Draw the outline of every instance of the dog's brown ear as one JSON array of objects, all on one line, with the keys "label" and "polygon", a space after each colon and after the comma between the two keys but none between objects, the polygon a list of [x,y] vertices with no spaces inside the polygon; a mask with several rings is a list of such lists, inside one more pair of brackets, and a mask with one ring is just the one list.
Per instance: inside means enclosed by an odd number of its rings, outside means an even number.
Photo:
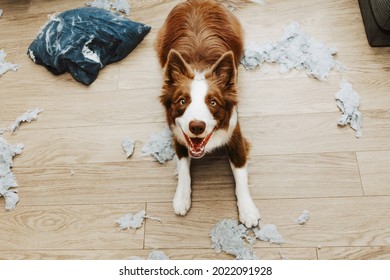
[{"label": "dog's brown ear", "polygon": [[211,74],[215,76],[217,80],[221,87],[225,88],[229,88],[235,84],[236,80],[236,70],[234,56],[232,51],[227,51],[229,52],[224,53],[212,67],[211,70]]},{"label": "dog's brown ear", "polygon": [[165,70],[165,76],[166,82],[171,83],[173,83],[178,80],[183,76],[188,77],[192,77],[192,72],[189,66],[185,60],[183,58],[180,53],[173,49],[171,49],[168,55]]}]

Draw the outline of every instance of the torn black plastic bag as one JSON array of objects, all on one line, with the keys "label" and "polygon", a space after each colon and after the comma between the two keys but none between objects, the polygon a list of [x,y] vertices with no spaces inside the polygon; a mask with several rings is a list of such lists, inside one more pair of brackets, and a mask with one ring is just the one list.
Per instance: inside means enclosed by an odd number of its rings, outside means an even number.
[{"label": "torn black plastic bag", "polygon": [[100,70],[106,65],[121,60],[137,47],[137,46],[150,31],[151,27],[142,23],[134,22],[120,15],[98,8],[85,7],[66,11],[53,16],[40,33],[30,45],[27,53],[34,62],[44,66],[55,75],[62,74],[66,72],[70,72],[74,79],[84,84],[89,85],[96,79]]}]

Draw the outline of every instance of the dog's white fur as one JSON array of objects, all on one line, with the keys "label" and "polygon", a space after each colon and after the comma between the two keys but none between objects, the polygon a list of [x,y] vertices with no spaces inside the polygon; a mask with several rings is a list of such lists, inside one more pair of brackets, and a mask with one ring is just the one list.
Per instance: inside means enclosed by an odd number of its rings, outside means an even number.
[{"label": "dog's white fur", "polygon": [[[190,168],[192,157],[199,158],[219,147],[225,146],[228,154],[236,185],[236,195],[240,221],[248,227],[259,225],[260,214],[250,195],[248,184],[247,160],[249,145],[241,133],[236,106],[238,102],[236,84],[238,63],[243,51],[243,35],[239,21],[229,12],[215,1],[203,0],[189,0],[176,6],[168,16],[157,37],[156,48],[160,63],[164,70],[164,81],[160,100],[165,107],[167,119],[174,137],[177,159],[178,184],[173,200],[174,211],[178,215],[185,215],[191,207],[191,183]],[[203,124],[195,128],[194,122]]]},{"label": "dog's white fur", "polygon": [[[181,117],[176,118],[176,123],[171,128],[176,137],[181,140],[184,145],[186,144],[182,131],[188,135],[192,135],[188,128],[191,121],[196,120],[200,120],[206,122],[206,128],[204,133],[200,137],[204,137],[210,134],[214,129],[216,123],[205,102],[205,97],[207,93],[208,89],[207,81],[197,74],[191,84],[191,103]],[[236,183],[236,189],[235,193],[237,198],[237,204],[239,211],[239,218],[242,223],[249,227],[253,225],[257,225],[260,215],[258,210],[251,197],[248,186],[248,173],[246,164],[243,168],[236,168],[234,164],[230,163]],[[173,203],[174,210],[177,215],[185,215],[191,207],[191,178],[190,173],[191,157],[184,157],[177,160],[178,183],[176,191],[174,196]],[[237,124],[238,116],[236,108],[230,118],[228,130],[216,130],[211,137],[206,147],[206,153],[226,144],[229,140]]]}]

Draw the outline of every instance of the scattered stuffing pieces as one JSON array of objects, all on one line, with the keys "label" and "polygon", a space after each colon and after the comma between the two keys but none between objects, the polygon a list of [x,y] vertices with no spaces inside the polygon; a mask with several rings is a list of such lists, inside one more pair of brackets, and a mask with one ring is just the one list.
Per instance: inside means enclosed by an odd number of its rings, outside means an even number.
[{"label": "scattered stuffing pieces", "polygon": [[126,157],[129,158],[133,153],[135,145],[135,142],[129,138],[128,139],[127,137],[122,140],[122,147],[123,149],[126,153]]},{"label": "scattered stuffing pieces", "polygon": [[155,250],[151,252],[148,257],[148,260],[168,260],[170,259],[163,251]]},{"label": "scattered stuffing pieces", "polygon": [[110,10],[111,6],[111,3],[107,0],[94,0],[94,1],[86,3],[85,5],[87,6],[99,8],[107,10]]},{"label": "scattered stuffing pieces", "polygon": [[38,114],[44,111],[45,110],[40,109],[36,108],[38,109],[29,110],[22,115],[17,118],[14,123],[11,124],[9,129],[13,132],[16,132],[18,129],[21,123],[26,122],[30,123],[32,121],[37,120],[38,116]]},{"label": "scattered stuffing pieces", "polygon": [[262,225],[260,230],[254,229],[255,237],[263,241],[267,241],[271,243],[282,244],[284,243],[282,236],[279,233],[275,225],[273,224],[264,224],[266,225]]},{"label": "scattered stuffing pieces", "polygon": [[2,50],[1,48],[0,53],[0,76],[1,76],[6,73],[6,72],[10,70],[15,71],[17,71],[20,67],[20,65],[10,63],[5,61],[6,54],[3,48]]},{"label": "scattered stuffing pieces", "polygon": [[306,223],[309,219],[310,217],[309,212],[308,210],[304,210],[302,214],[298,217],[297,222],[298,224],[302,225]]},{"label": "scattered stuffing pieces", "polygon": [[129,229],[137,229],[141,227],[143,223],[146,213],[143,209],[136,214],[134,215],[131,213],[129,213],[120,218],[117,222],[117,223],[122,230]]},{"label": "scattered stuffing pieces", "polygon": [[148,219],[160,221],[160,222],[162,221],[158,218],[152,217],[147,216],[145,211],[143,210],[140,211],[134,215],[131,213],[129,213],[123,216],[116,222],[122,230],[131,229],[137,229],[141,227],[143,223],[144,219],[148,218]]},{"label": "scattered stuffing pieces", "polygon": [[[157,250],[153,250],[155,251],[150,252],[147,259],[150,260],[170,260],[170,259],[163,251]],[[132,260],[144,260],[144,259],[138,256],[133,256],[129,258]]]},{"label": "scattered stuffing pieces", "polygon": [[1,8],[0,10],[0,18],[1,18],[3,14],[3,10]]},{"label": "scattered stuffing pieces", "polygon": [[236,260],[257,260],[258,258],[255,253],[249,245],[245,244],[243,239],[246,238],[247,229],[244,225],[240,224],[234,219],[224,219],[216,224],[214,228],[212,229],[210,234],[211,238],[212,246],[218,254],[223,251],[229,254],[236,256]]},{"label": "scattered stuffing pieces", "polygon": [[12,165],[12,159],[17,155],[22,153],[23,148],[23,144],[12,145],[8,144],[6,140],[2,137],[0,137],[0,198],[2,195],[5,199],[5,210],[11,210],[15,209],[16,205],[19,201],[19,197],[15,188],[18,186],[14,175],[11,171]]},{"label": "scattered stuffing pieces", "polygon": [[109,10],[112,8],[113,10],[117,10],[119,12],[125,13],[126,15],[130,15],[131,9],[130,4],[126,1],[128,0],[117,0],[113,1],[105,0],[94,0],[94,1],[86,3],[87,6],[105,9],[105,10]]},{"label": "scattered stuffing pieces", "polygon": [[154,157],[159,163],[163,164],[168,161],[173,159],[175,152],[172,141],[172,134],[168,126],[165,126],[163,130],[159,133],[152,134],[148,142],[142,149],[143,154],[147,156],[150,155]]},{"label": "scattered stuffing pieces", "polygon": [[[218,254],[222,251],[233,255],[239,260],[259,259],[251,247],[256,241],[256,239],[277,244],[283,244],[284,242],[282,237],[277,230],[276,226],[273,224],[267,224],[257,227],[248,229],[244,225],[233,219],[224,219],[216,224],[210,233],[212,246]],[[247,242],[247,245],[244,241],[244,238]]]},{"label": "scattered stuffing pieces", "polygon": [[130,15],[131,9],[131,8],[127,0],[117,0],[111,4],[113,9],[118,11],[119,12],[125,13],[126,15]]},{"label": "scattered stuffing pieces", "polygon": [[337,70],[342,70],[343,68],[341,64],[333,60],[333,55],[337,54],[337,49],[327,47],[322,43],[315,40],[302,30],[300,26],[297,22],[293,22],[284,28],[284,34],[278,42],[266,43],[262,45],[250,44],[244,51],[244,56],[241,61],[246,69],[253,69],[265,62],[278,63],[280,73],[285,73],[294,68],[298,70],[306,69],[308,76],[321,80],[327,80],[330,74],[330,70],[336,67]]},{"label": "scattered stuffing pieces", "polygon": [[350,125],[350,127],[356,131],[356,137],[358,138],[362,136],[361,129],[361,114],[358,110],[360,99],[358,93],[354,90],[353,90],[352,86],[349,82],[344,79],[340,80],[340,91],[337,92],[335,96],[337,105],[342,112],[342,114],[338,122],[338,126],[344,126],[348,124]]}]

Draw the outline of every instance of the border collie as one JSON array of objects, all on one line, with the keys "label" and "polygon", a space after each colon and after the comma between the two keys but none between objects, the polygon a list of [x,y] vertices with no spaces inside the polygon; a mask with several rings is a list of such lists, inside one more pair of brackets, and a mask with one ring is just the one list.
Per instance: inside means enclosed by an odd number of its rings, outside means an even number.
[{"label": "border collie", "polygon": [[232,13],[215,1],[195,0],[190,0],[174,7],[157,35],[155,46],[161,66],[164,72],[164,80],[160,100],[166,110],[166,119],[173,134],[176,153],[178,160],[178,184],[173,201],[174,212],[178,215],[185,215],[191,206],[191,187],[190,166],[191,158],[198,159],[218,147],[225,147],[235,179],[237,203],[240,221],[248,227],[257,226],[260,218],[259,212],[250,195],[248,183],[247,161],[249,144],[242,135],[238,119],[237,106],[238,102],[237,93],[237,68],[243,52],[243,33],[239,21]]}]

